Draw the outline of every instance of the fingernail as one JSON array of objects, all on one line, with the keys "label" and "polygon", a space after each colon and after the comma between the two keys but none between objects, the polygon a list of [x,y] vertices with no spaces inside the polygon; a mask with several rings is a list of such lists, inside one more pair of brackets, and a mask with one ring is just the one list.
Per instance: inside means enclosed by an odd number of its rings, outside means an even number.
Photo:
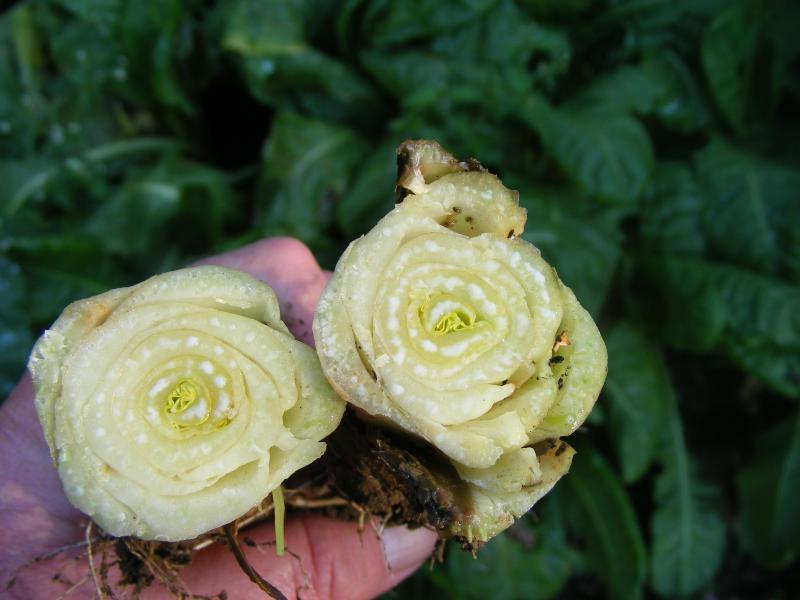
[{"label": "fingernail", "polygon": [[431,555],[437,538],[436,534],[426,529],[422,528],[411,530],[405,527],[392,527],[384,530],[381,537],[384,549],[387,566],[391,572],[398,573],[415,568]]}]

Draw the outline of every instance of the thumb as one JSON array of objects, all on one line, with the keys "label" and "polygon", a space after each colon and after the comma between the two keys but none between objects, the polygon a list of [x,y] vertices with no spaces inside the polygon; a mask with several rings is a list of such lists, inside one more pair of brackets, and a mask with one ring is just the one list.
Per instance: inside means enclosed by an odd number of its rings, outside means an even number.
[{"label": "thumb", "polygon": [[[286,552],[280,557],[275,554],[273,525],[266,524],[240,533],[239,539],[242,551],[254,569],[287,597],[308,600],[355,600],[373,598],[395,586],[413,572],[432,553],[437,537],[435,533],[424,529],[410,530],[404,527],[388,527],[379,535],[368,524],[360,534],[356,524],[332,520],[319,516],[300,516],[286,520]],[[247,599],[264,598],[264,593],[242,571],[231,552],[225,546],[215,545],[195,554],[191,564],[181,571],[181,578],[193,594],[213,595],[225,591],[228,598]]]}]

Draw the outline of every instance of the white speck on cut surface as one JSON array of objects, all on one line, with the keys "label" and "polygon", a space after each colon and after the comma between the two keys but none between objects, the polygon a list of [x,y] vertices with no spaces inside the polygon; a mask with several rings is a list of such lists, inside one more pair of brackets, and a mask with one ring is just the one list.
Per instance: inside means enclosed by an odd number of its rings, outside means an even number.
[{"label": "white speck on cut surface", "polygon": [[555,315],[554,311],[551,310],[545,307],[540,307],[539,310],[540,315],[544,317],[549,318],[553,317]]},{"label": "white speck on cut surface", "polygon": [[433,342],[429,340],[423,340],[421,344],[422,348],[425,350],[429,352],[435,352],[438,348],[438,346]]},{"label": "white speck on cut surface", "polygon": [[250,332],[246,334],[245,339],[246,342],[252,342],[254,341],[256,336],[254,332]]},{"label": "white speck on cut surface", "polygon": [[147,420],[150,422],[156,423],[160,422],[160,418],[158,412],[153,406],[147,408]]},{"label": "white speck on cut surface", "polygon": [[150,350],[145,348],[144,350],[143,348],[142,354],[143,358],[149,358],[151,355],[152,354]]},{"label": "white speck on cut surface", "polygon": [[214,351],[215,355],[219,356],[223,354],[223,350],[221,346],[217,345],[218,346],[214,346]]},{"label": "white speck on cut surface", "polygon": [[398,365],[402,365],[404,361],[405,357],[405,349],[401,349],[392,357],[394,361],[394,362],[398,364]]},{"label": "white speck on cut surface", "polygon": [[202,453],[205,455],[209,455],[211,452],[211,447],[206,444],[202,444],[200,448]]},{"label": "white speck on cut surface", "polygon": [[426,367],[420,364],[416,364],[413,370],[414,374],[415,374],[419,376],[425,376],[429,373]]},{"label": "white speck on cut surface", "polygon": [[399,329],[399,322],[397,318],[393,316],[389,318],[387,322],[387,326],[390,331],[398,331]]},{"label": "white speck on cut surface", "polygon": [[152,387],[148,393],[148,397],[151,399],[153,398],[167,387],[170,381],[166,378],[159,378],[156,382]]},{"label": "white speck on cut surface", "polygon": [[218,400],[218,404],[215,410],[215,414],[219,416],[227,411],[230,406],[230,397],[224,392],[219,394]]},{"label": "white speck on cut surface", "polygon": [[189,347],[194,347],[198,346],[199,342],[199,340],[197,336],[189,336],[186,341],[186,346]]},{"label": "white speck on cut surface", "polygon": [[74,496],[78,497],[82,497],[84,494],[84,487],[79,485],[74,488],[73,492]]},{"label": "white speck on cut surface", "polygon": [[523,314],[519,314],[517,317],[517,327],[524,328],[526,328],[529,324],[529,320],[527,316]]},{"label": "white speck on cut surface", "polygon": [[221,388],[225,387],[227,380],[224,376],[220,375],[216,375],[213,380],[216,387]]},{"label": "white speck on cut surface", "polygon": [[147,442],[148,438],[146,434],[142,432],[137,435],[135,439],[138,444],[144,444]]},{"label": "white speck on cut surface", "polygon": [[237,367],[236,363],[233,359],[229,361],[228,366],[232,369]]},{"label": "white speck on cut surface", "polygon": [[485,191],[481,192],[481,197],[488,200],[492,198],[494,193],[490,190],[483,190]]},{"label": "white speck on cut surface", "polygon": [[519,264],[522,259],[520,253],[515,251],[511,255],[509,262],[510,263],[512,267],[516,268]]},{"label": "white speck on cut surface", "polygon": [[467,290],[469,294],[472,299],[477,301],[486,299],[485,293],[481,287],[473,283],[467,284]]},{"label": "white speck on cut surface", "polygon": [[159,347],[171,349],[176,348],[180,343],[176,340],[168,338],[159,338]]},{"label": "white speck on cut surface", "polygon": [[129,409],[126,412],[125,418],[127,422],[132,422],[135,420],[135,416],[134,411]]},{"label": "white speck on cut surface", "polygon": [[400,302],[399,298],[396,296],[391,296],[389,299],[389,310],[392,314],[397,312],[399,308]]},{"label": "white speck on cut surface", "polygon": [[397,383],[392,383],[390,386],[390,391],[393,395],[398,396],[403,394],[405,390],[405,388],[401,385]]},{"label": "white speck on cut surface", "polygon": [[218,327],[220,326],[220,322],[218,318],[216,317],[212,317],[210,320],[210,324],[214,327]]},{"label": "white speck on cut surface", "polygon": [[207,404],[205,398],[201,397],[198,400],[198,402],[184,411],[183,415],[189,418],[197,419],[201,419],[206,416],[207,410]]},{"label": "white speck on cut surface", "polygon": [[211,374],[214,372],[214,368],[212,364],[207,360],[205,360],[200,363],[200,368],[203,372],[207,374]]},{"label": "white speck on cut surface", "polygon": [[99,438],[104,437],[106,433],[105,429],[101,427],[98,427],[95,432],[95,436]]},{"label": "white speck on cut surface", "polygon": [[467,349],[469,345],[469,340],[465,340],[459,343],[444,347],[441,351],[441,355],[448,357],[453,357],[462,355]]},{"label": "white speck on cut surface", "polygon": [[438,244],[431,240],[426,240],[424,244],[425,251],[426,250],[430,252],[438,252],[442,249],[441,248]]},{"label": "white speck on cut surface", "polygon": [[525,266],[528,273],[539,285],[543,285],[545,282],[545,277],[540,271],[530,264],[526,264]]},{"label": "white speck on cut surface", "polygon": [[96,402],[99,404],[103,403],[105,399],[105,394],[101,392],[96,396]]}]

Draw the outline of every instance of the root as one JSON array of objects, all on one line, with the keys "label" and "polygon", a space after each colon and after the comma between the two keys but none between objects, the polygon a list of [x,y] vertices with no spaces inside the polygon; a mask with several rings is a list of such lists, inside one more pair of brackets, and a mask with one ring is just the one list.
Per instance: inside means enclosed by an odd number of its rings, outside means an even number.
[{"label": "root", "polygon": [[94,583],[98,598],[104,600],[105,596],[104,592],[100,584],[100,580],[94,565],[94,554],[92,542],[92,533],[93,523],[91,520],[87,526],[85,532],[85,537],[87,546],[88,560],[91,577]]},{"label": "root", "polygon": [[245,556],[237,539],[238,533],[238,527],[234,524],[223,527],[230,550],[236,559],[238,564],[251,580],[271,598],[275,600],[287,600],[285,596],[273,585],[261,576],[249,562]]}]

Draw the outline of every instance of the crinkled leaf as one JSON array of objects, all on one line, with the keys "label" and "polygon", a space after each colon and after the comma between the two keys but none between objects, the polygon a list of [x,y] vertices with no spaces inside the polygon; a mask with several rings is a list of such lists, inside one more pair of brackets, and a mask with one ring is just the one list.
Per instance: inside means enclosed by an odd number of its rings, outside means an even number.
[{"label": "crinkled leaf", "polygon": [[521,541],[514,539],[508,534],[499,535],[479,551],[476,559],[469,554],[453,547],[447,555],[444,566],[445,572],[434,576],[434,581],[449,597],[460,599],[481,599],[492,597],[514,600],[545,600],[553,597],[563,587],[574,568],[577,558],[575,551],[567,545],[564,525],[555,503],[550,497],[537,506],[538,522],[533,525],[529,519],[521,520],[516,526],[522,534],[515,537],[530,536],[532,547],[526,548]]},{"label": "crinkled leaf", "polygon": [[576,192],[567,188],[548,189],[542,188],[526,188],[509,178],[509,184],[520,188],[520,204],[528,210],[528,220],[522,237],[538,247],[547,261],[556,268],[560,278],[572,289],[584,307],[593,315],[598,315],[603,305],[621,254],[621,235],[618,227],[619,213],[614,210],[592,210]]},{"label": "crinkled leaf", "polygon": [[220,42],[222,48],[236,56],[245,81],[251,93],[260,101],[280,109],[296,110],[327,119],[361,122],[372,114],[376,119],[383,116],[383,108],[371,87],[352,69],[342,62],[312,47],[306,37],[307,22],[314,6],[301,2],[238,0],[227,5],[228,11],[221,17],[224,21]]},{"label": "crinkled leaf", "polygon": [[711,144],[695,155],[695,165],[699,180],[703,183],[707,199],[704,205],[703,224],[712,252],[730,261],[762,272],[786,275],[795,281],[800,281],[800,229],[796,226],[800,221],[800,203],[797,198],[800,187],[800,171],[733,148],[716,138]]},{"label": "crinkled leaf", "polygon": [[665,409],[668,403],[668,376],[663,359],[658,349],[644,334],[629,323],[623,322],[615,326],[605,337],[609,358],[609,372],[604,389],[609,401],[608,406],[610,418],[611,440],[616,450],[623,477],[626,482],[634,482],[647,472],[656,458],[659,450],[658,440],[665,421]]},{"label": "crinkled leaf", "polygon": [[774,428],[757,439],[755,455],[746,467],[741,470],[737,478],[742,510],[740,517],[742,541],[746,549],[759,563],[772,568],[781,568],[790,564],[800,554],[800,513],[797,508],[800,491],[800,412],[797,416],[787,418]]},{"label": "crinkled leaf", "polygon": [[604,201],[625,205],[634,204],[640,195],[652,169],[653,161],[653,152],[648,134],[637,120],[623,113],[598,110],[585,106],[553,108],[542,97],[527,103],[523,116],[528,124],[536,130],[546,151],[566,175],[572,181],[588,194]]},{"label": "crinkled leaf", "polygon": [[178,242],[187,247],[197,246],[201,252],[208,243],[217,240],[221,232],[222,215],[232,206],[232,195],[221,173],[209,167],[172,157],[168,157],[146,174],[136,174],[94,214],[87,226],[87,231],[97,237],[107,251],[116,254],[140,254]]},{"label": "crinkled leaf", "polygon": [[68,304],[74,300],[98,294],[112,287],[119,287],[127,281],[119,269],[96,241],[86,236],[62,235],[54,234],[9,238],[5,240],[7,255],[23,266],[23,272],[29,292],[26,314],[33,324],[46,325]]},{"label": "crinkled leaf", "polygon": [[265,235],[285,234],[297,237],[315,249],[325,245],[326,231],[334,221],[336,205],[347,189],[354,169],[362,163],[368,149],[366,142],[353,131],[285,112],[277,115],[273,123],[271,135],[265,148],[260,198],[264,204],[260,224]]},{"label": "crinkled leaf", "polygon": [[574,534],[584,541],[586,548],[585,559],[588,565],[607,585],[612,598],[641,598],[647,570],[647,558],[642,534],[629,498],[617,477],[602,457],[587,445],[580,444],[570,472],[560,484],[567,507],[567,521]]},{"label": "crinkled leaf", "polygon": [[725,527],[719,512],[717,488],[701,479],[696,466],[685,445],[682,423],[670,383],[666,381],[662,388],[669,397],[668,418],[663,437],[664,443],[661,459],[663,469],[655,482],[655,510],[652,516],[651,528],[652,534],[651,583],[656,592],[663,597],[687,596],[700,590],[712,580],[722,561],[725,539]]},{"label": "crinkled leaf", "polygon": [[800,314],[796,311],[800,303],[800,288],[753,272],[708,261],[677,258],[650,262],[649,267],[650,280],[659,288],[666,303],[665,320],[661,325],[673,346],[692,351],[703,351],[719,345],[739,366],[784,395],[800,399]]},{"label": "crinkled leaf", "polygon": [[702,212],[705,200],[704,192],[698,184],[690,167],[683,163],[662,161],[657,164],[651,181],[643,197],[640,214],[641,224],[641,233],[647,247],[665,253],[695,256],[702,254],[705,247],[705,241],[702,225]]},{"label": "crinkled leaf", "polygon": [[349,238],[354,238],[366,232],[384,215],[393,207],[394,199],[390,192],[397,176],[397,167],[396,144],[393,139],[380,145],[369,153],[364,162],[356,170],[353,182],[336,207],[336,218],[338,226],[346,233]]},{"label": "crinkled leaf", "polygon": [[422,39],[442,32],[458,28],[475,19],[480,18],[495,4],[495,0],[458,0],[446,3],[434,2],[407,3],[390,0],[379,0],[375,2],[366,2],[362,0],[350,0],[343,9],[338,20],[337,27],[338,38],[341,46],[347,50],[351,50],[370,45],[377,48],[383,48]]},{"label": "crinkled leaf", "polygon": [[762,42],[760,29],[761,9],[762,3],[754,0],[737,0],[732,2],[711,21],[703,36],[701,49],[702,61],[706,77],[714,99],[724,116],[736,130],[743,130],[751,99],[751,90],[760,69],[767,71],[771,67],[758,64],[758,56]]},{"label": "crinkled leaf", "polygon": [[670,50],[661,49],[657,51],[648,53],[641,63],[641,68],[656,90],[653,100],[652,111],[665,126],[680,133],[689,133],[700,130],[707,125],[710,117],[708,105],[695,77],[680,55]]}]

